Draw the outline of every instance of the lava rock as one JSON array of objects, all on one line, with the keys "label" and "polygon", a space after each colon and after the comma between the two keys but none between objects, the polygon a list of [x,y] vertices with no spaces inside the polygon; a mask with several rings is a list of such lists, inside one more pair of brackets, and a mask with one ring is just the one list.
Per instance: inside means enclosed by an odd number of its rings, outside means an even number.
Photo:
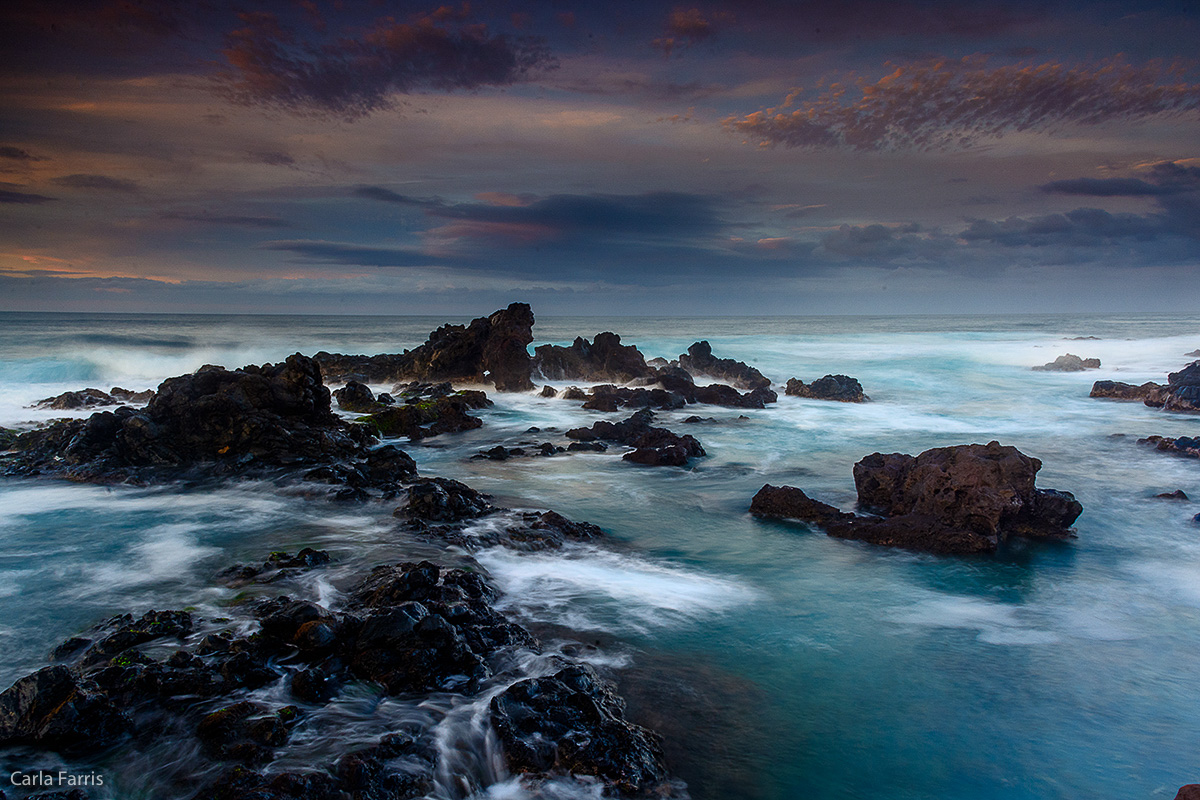
[{"label": "lava rock", "polygon": [[0,694],[0,746],[18,744],[33,744],[52,749],[83,750],[100,750],[112,744],[131,727],[131,720],[112,704],[108,697],[90,682],[78,679],[67,667],[59,665],[44,668],[17,681],[12,687]]},{"label": "lava rock", "polygon": [[1153,382],[1147,382],[1139,386],[1117,381],[1098,381],[1093,384],[1089,397],[1119,400],[1146,400],[1154,391],[1164,388]]},{"label": "lava rock", "polygon": [[1182,490],[1176,490],[1173,492],[1156,494],[1155,499],[1162,499],[1184,501],[1188,501],[1189,499],[1188,495]]},{"label": "lava rock", "polygon": [[1098,369],[1101,365],[1100,359],[1084,358],[1068,353],[1057,358],[1053,361],[1040,366],[1031,367],[1035,371],[1047,371],[1070,372],[1083,371],[1087,369]]},{"label": "lava rock", "polygon": [[459,381],[471,383],[491,383],[499,391],[528,391],[534,388],[531,378],[531,361],[526,348],[533,340],[534,316],[528,304],[514,303],[504,309],[474,320],[467,326],[446,324],[432,332],[424,344],[402,354],[384,354],[372,356],[333,354],[323,351],[314,356],[332,379],[384,383],[406,380],[433,381]]},{"label": "lava rock", "polygon": [[535,347],[534,368],[545,380],[576,380],[627,383],[635,379],[652,376],[655,370],[646,364],[644,357],[635,345],[621,345],[620,335],[610,332],[598,333],[592,342],[582,337],[576,338],[570,347],[548,344]]},{"label": "lava rock", "polygon": [[702,457],[706,454],[699,441],[689,435],[678,435],[664,428],[652,427],[653,411],[644,408],[625,420],[615,423],[602,420],[595,423],[589,428],[578,428],[570,430],[565,434],[569,438],[585,442],[603,439],[614,441],[634,447],[634,452],[625,454],[624,458],[635,463],[656,466],[683,466],[690,458]]},{"label": "lava rock", "polygon": [[491,513],[495,510],[486,500],[486,496],[460,482],[443,478],[429,478],[410,486],[407,491],[408,499],[407,505],[396,511],[410,517],[447,522],[452,522],[479,517]]},{"label": "lava rock", "polygon": [[589,666],[569,666],[552,675],[517,682],[493,699],[490,706],[492,723],[501,742],[509,768],[515,772],[539,775],[591,775],[622,795],[641,796],[669,796],[671,792],[660,742],[654,733],[625,721],[623,703]]},{"label": "lava rock", "polygon": [[1181,437],[1173,438],[1154,435],[1148,437],[1137,439],[1138,444],[1151,446],[1160,451],[1191,458],[1200,458],[1200,437]]},{"label": "lava rock", "polygon": [[345,386],[332,392],[332,396],[342,410],[357,413],[368,413],[375,410],[378,403],[372,391],[367,385],[351,379]]},{"label": "lava rock", "polygon": [[1164,410],[1177,412],[1200,413],[1200,361],[1194,361],[1178,372],[1169,373],[1167,385],[1151,390],[1143,402],[1148,406],[1163,408]]},{"label": "lava rock", "polygon": [[735,387],[747,390],[768,389],[772,383],[759,370],[737,360],[713,357],[711,345],[706,341],[699,341],[689,346],[686,354],[681,354],[678,359],[679,366],[693,375],[698,374],[729,381]]},{"label": "lava rock", "polygon": [[866,396],[860,383],[857,379],[843,375],[827,375],[806,385],[803,381],[793,378],[788,380],[785,387],[785,395],[832,401],[860,403],[871,399]]}]

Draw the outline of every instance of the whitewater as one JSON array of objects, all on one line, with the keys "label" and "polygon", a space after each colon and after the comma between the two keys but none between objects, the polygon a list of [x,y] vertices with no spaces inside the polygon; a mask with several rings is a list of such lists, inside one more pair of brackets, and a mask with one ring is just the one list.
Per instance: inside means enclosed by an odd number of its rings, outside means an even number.
[{"label": "whitewater", "polygon": [[[1200,418],[1087,396],[1093,380],[1162,381],[1200,347],[1200,316],[1138,315],[742,318],[540,318],[533,346],[614,330],[649,357],[674,358],[703,338],[718,356],[746,361],[780,384],[840,373],[858,378],[872,402],[859,405],[786,397],[760,411],[699,406],[657,414],[658,424],[699,437],[709,455],[687,468],[641,468],[609,451],[496,462],[471,456],[496,444],[545,441],[606,416],[561,399],[490,391],[481,429],[401,445],[425,473],[463,480],[512,510],[549,508],[603,527],[607,541],[532,554],[494,547],[472,555],[505,593],[498,607],[560,650],[594,664],[617,682],[632,720],[662,733],[670,768],[699,800],[821,798],[1167,798],[1200,776],[1200,524],[1200,463],[1137,445],[1139,436],[1200,436]],[[184,607],[219,616],[238,593],[211,580],[223,566],[309,546],[330,551],[335,567],[304,579],[310,598],[336,604],[338,579],[376,564],[447,556],[443,547],[400,531],[387,503],[334,504],[250,482],[219,487],[99,487],[52,480],[2,478],[0,499],[0,689],[43,664],[54,645],[114,613]],[[208,363],[230,367],[278,361],[295,352],[388,353],[419,346],[443,318],[389,317],[18,314],[0,314],[0,427],[20,428],[79,413],[29,408],[37,400],[86,387],[142,390]],[[1085,509],[1067,542],[1018,541],[985,558],[930,556],[833,539],[800,523],[756,521],[746,510],[763,483],[794,486],[848,511],[855,505],[852,465],[864,455],[999,440],[1043,461],[1037,485],[1073,492]],[[339,733],[370,741],[397,724],[435,729],[446,755],[438,797],[520,798],[529,793],[496,763],[480,702],[448,695],[417,703],[382,698],[363,687],[330,705]],[[148,764],[101,764],[114,775],[101,798],[159,797]],[[312,763],[328,751],[319,719],[280,756],[282,765]],[[1101,359],[1102,367],[1078,374],[1030,370],[1067,352]],[[541,797],[566,797],[579,788],[548,786]],[[1154,497],[1177,489],[1193,499],[1183,503]],[[692,413],[714,421],[683,425]]]}]

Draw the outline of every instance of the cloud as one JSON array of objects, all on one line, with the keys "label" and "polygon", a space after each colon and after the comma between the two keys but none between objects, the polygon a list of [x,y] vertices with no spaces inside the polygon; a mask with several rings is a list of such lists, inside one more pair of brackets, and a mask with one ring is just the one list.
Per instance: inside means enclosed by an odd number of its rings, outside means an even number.
[{"label": "cloud", "polygon": [[238,227],[260,228],[264,229],[288,227],[288,223],[281,218],[264,216],[232,215],[210,214],[206,212],[166,212],[159,215],[163,219],[169,220]]},{"label": "cloud", "polygon": [[259,11],[240,15],[244,26],[230,33],[223,53],[231,68],[223,77],[224,93],[243,105],[261,106],[301,115],[356,119],[393,106],[393,95],[430,91],[447,91],[511,85],[525,79],[533,70],[553,65],[549,53],[538,40],[491,34],[483,24],[470,22],[463,13],[445,7],[402,23],[390,18],[379,20],[354,37],[345,37],[324,44],[302,41],[273,14]]},{"label": "cloud", "polygon": [[12,160],[25,161],[43,161],[47,159],[37,156],[24,149],[11,146],[0,146],[0,158]]},{"label": "cloud", "polygon": [[1168,232],[1161,220],[1152,215],[1146,216],[1126,213],[1115,214],[1096,208],[1079,208],[1063,214],[1055,214],[1028,218],[1012,217],[1002,220],[972,220],[969,225],[959,236],[969,242],[987,241],[1011,247],[1018,246],[1038,247],[1070,245],[1092,247],[1110,244],[1123,239],[1153,240]]},{"label": "cloud", "polygon": [[1077,195],[1100,197],[1133,196],[1153,196],[1174,193],[1182,190],[1178,187],[1161,185],[1134,178],[1110,178],[1106,179],[1088,178],[1079,178],[1050,182],[1039,187],[1042,191],[1054,194]]},{"label": "cloud", "polygon": [[1200,84],[1186,83],[1175,70],[1153,63],[1138,67],[1113,58],[1096,66],[1068,66],[1054,63],[989,67],[985,58],[976,56],[958,60],[943,60],[896,67],[890,75],[873,82],[848,76],[847,81],[834,84],[816,98],[796,103],[799,93],[790,94],[782,106],[725,119],[726,126],[763,144],[805,148],[846,147],[861,150],[946,150],[970,147],[981,140],[1019,131],[1048,132],[1069,124],[1091,125],[1118,120],[1136,121],[1162,114],[1190,114],[1200,108]]},{"label": "cloud", "polygon": [[52,179],[54,184],[70,188],[122,192],[136,192],[139,188],[138,184],[132,180],[95,174],[72,174]]},{"label": "cloud", "polygon": [[253,152],[249,154],[249,159],[254,162],[274,166],[279,166],[292,167],[296,165],[296,159],[288,154],[283,152],[271,151],[265,152]]},{"label": "cloud", "polygon": [[372,267],[404,267],[427,266],[441,263],[443,259],[429,255],[414,248],[381,247],[317,240],[283,240],[262,243],[260,247],[271,250],[290,252],[319,262]]},{"label": "cloud", "polygon": [[[683,49],[712,38],[716,35],[717,29],[712,19],[708,18],[698,9],[675,8],[668,17],[663,35],[651,42],[652,46],[663,51],[666,56],[670,56],[675,49]],[[728,14],[722,14],[723,19],[728,19]]]},{"label": "cloud", "polygon": [[9,204],[40,204],[52,201],[56,198],[32,193],[28,193],[4,189],[0,189],[0,203]]},{"label": "cloud", "polygon": [[351,194],[356,197],[390,203],[405,205],[427,205],[429,201],[402,195],[392,190],[377,186],[362,186],[354,189]]}]

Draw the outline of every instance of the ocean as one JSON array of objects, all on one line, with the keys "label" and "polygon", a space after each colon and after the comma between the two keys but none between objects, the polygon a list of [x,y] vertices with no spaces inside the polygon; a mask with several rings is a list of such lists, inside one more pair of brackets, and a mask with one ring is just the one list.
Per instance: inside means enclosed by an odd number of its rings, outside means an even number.
[{"label": "ocean", "polygon": [[[709,455],[687,468],[642,468],[607,452],[493,462],[471,456],[498,443],[562,441],[562,432],[607,416],[564,400],[494,392],[481,429],[401,444],[424,472],[462,480],[510,508],[547,508],[603,527],[607,541],[532,554],[497,548],[473,554],[505,594],[500,607],[513,618],[563,641],[576,640],[616,681],[631,718],[662,733],[670,765],[697,800],[827,798],[1022,800],[1169,798],[1200,775],[1200,551],[1200,463],[1136,445],[1138,436],[1200,436],[1200,418],[1087,396],[1093,380],[1162,381],[1200,346],[1200,316],[1110,315],[709,318],[538,318],[534,345],[612,330],[649,357],[675,358],[697,339],[708,339],[716,356],[747,361],[777,383],[841,373],[858,378],[872,402],[856,405],[786,397],[760,411],[700,406],[657,414],[658,424],[699,437]],[[313,598],[335,598],[338,575],[373,564],[438,556],[442,548],[399,530],[388,503],[334,504],[248,482],[219,487],[102,487],[45,479],[2,478],[0,493],[0,689],[40,666],[56,643],[115,613],[187,607],[218,615],[237,592],[212,581],[214,573],[235,561],[261,561],[267,552],[310,546],[330,550],[337,566],[309,579]],[[83,413],[31,409],[36,400],[83,387],[143,389],[208,363],[233,367],[281,360],[292,352],[384,353],[414,347],[447,318],[409,317],[116,315],[0,313],[0,426],[12,428]],[[746,511],[762,484],[788,484],[849,511],[856,500],[851,468],[864,455],[997,440],[1043,461],[1038,486],[1072,491],[1085,507],[1070,541],[1013,543],[992,556],[936,557],[834,539],[801,524],[756,521]],[[444,775],[433,797],[519,798],[525,791],[489,759],[471,705],[452,695],[408,706],[361,690],[341,700],[339,735],[372,740],[398,718],[443,728],[474,789]],[[112,779],[93,797],[158,798],[163,788],[145,763],[101,763]],[[1030,370],[1068,352],[1101,359],[1101,368],[1076,374]],[[283,754],[284,763],[320,760],[323,731],[316,725]],[[1179,489],[1190,502],[1154,498]],[[714,421],[681,425],[693,413]]]}]

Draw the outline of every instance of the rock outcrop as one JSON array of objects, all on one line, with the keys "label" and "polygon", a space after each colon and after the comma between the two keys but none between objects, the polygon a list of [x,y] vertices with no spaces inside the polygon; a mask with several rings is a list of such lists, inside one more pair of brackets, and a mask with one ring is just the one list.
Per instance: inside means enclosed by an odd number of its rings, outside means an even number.
[{"label": "rock outcrop", "polygon": [[1147,382],[1141,385],[1134,385],[1122,382],[1105,380],[1094,382],[1089,397],[1131,401],[1144,400],[1163,387],[1153,382]]},{"label": "rock outcrop", "polygon": [[770,387],[771,381],[755,368],[735,359],[718,358],[713,355],[711,345],[706,341],[699,341],[689,346],[686,354],[681,354],[678,359],[678,365],[693,375],[703,375],[726,381],[733,386],[745,390],[766,389]]},{"label": "rock outcrop", "polygon": [[537,346],[533,359],[535,372],[547,380],[565,380],[598,381],[613,383],[627,383],[638,378],[651,377],[655,370],[648,366],[642,353],[634,345],[622,345],[618,334],[610,332],[598,333],[592,342],[582,337],[576,338],[571,346],[565,347],[549,344]]},{"label": "rock outcrop", "polygon": [[678,435],[664,428],[652,427],[650,424],[654,417],[652,410],[643,409],[625,420],[615,423],[604,420],[598,421],[588,428],[578,428],[567,431],[566,437],[582,442],[590,442],[599,439],[621,443],[636,448],[622,456],[624,460],[650,466],[685,466],[691,458],[702,457],[706,454],[699,441],[689,435]]},{"label": "rock outcrop", "polygon": [[1098,369],[1101,365],[1100,360],[1095,358],[1084,358],[1071,354],[1065,354],[1046,364],[1032,367],[1033,371],[1048,371],[1071,372],[1083,371],[1087,369]]},{"label": "rock outcrop", "polygon": [[1160,451],[1191,458],[1200,458],[1200,437],[1168,437],[1153,435],[1148,437],[1137,439],[1138,444],[1151,446]]},{"label": "rock outcrop", "polygon": [[115,386],[108,392],[93,388],[86,388],[82,390],[65,392],[55,397],[43,399],[35,403],[33,407],[57,410],[73,410],[116,405],[124,403],[146,403],[153,397],[154,392],[150,390],[135,392]]},{"label": "rock outcrop", "polygon": [[425,382],[455,381],[492,384],[500,391],[526,391],[534,388],[531,378],[531,361],[526,348],[533,340],[534,316],[528,304],[514,303],[504,309],[474,320],[468,325],[444,325],[431,333],[425,344],[401,354],[384,354],[372,356],[334,354],[323,351],[314,356],[331,381],[358,381],[364,383],[389,383],[414,380]]},{"label": "rock outcrop", "polygon": [[1162,408],[1167,411],[1200,413],[1200,361],[1194,361],[1179,371],[1168,374],[1168,385],[1158,387],[1150,391],[1144,401],[1147,406]]},{"label": "rock outcrop", "polygon": [[785,395],[824,400],[843,402],[861,403],[871,399],[866,396],[858,379],[843,375],[826,375],[808,385],[796,378],[788,379],[785,388]]},{"label": "rock outcrop", "polygon": [[492,402],[481,390],[468,390],[454,391],[449,381],[438,384],[401,384],[392,389],[399,399],[391,404],[375,403],[365,408],[369,413],[357,418],[357,422],[368,425],[381,436],[390,437],[406,436],[413,441],[442,434],[475,429],[483,426],[483,421],[467,412],[492,406]]},{"label": "rock outcrop", "polygon": [[926,451],[918,456],[875,453],[861,460],[853,467],[859,507],[883,518],[851,514],[810,498],[797,488],[764,486],[752,501],[751,512],[757,516],[797,519],[820,526],[831,536],[930,552],[961,554],[991,552],[1010,537],[1065,538],[1083,508],[1070,493],[1036,488],[1033,482],[1042,462],[993,441],[986,445],[963,445]]}]

